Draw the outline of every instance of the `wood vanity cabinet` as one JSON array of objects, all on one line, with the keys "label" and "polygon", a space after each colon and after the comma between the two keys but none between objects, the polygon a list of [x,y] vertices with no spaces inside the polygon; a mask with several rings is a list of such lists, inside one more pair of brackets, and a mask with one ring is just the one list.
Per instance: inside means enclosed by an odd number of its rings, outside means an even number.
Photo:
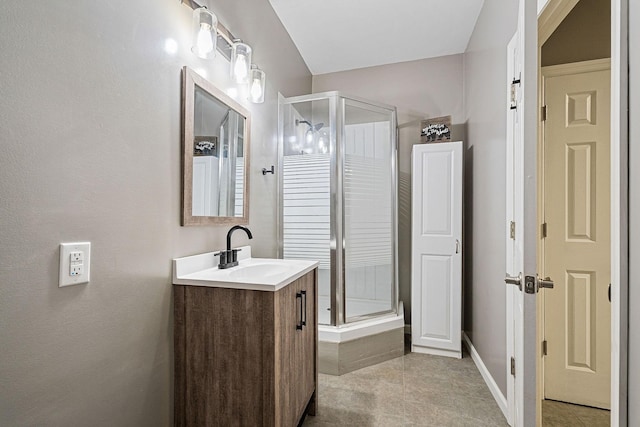
[{"label": "wood vanity cabinet", "polygon": [[175,382],[174,394],[175,408],[174,422],[176,426],[297,426],[304,413],[315,415],[317,404],[317,268],[276,291],[264,291],[210,287],[175,285],[174,314]]}]

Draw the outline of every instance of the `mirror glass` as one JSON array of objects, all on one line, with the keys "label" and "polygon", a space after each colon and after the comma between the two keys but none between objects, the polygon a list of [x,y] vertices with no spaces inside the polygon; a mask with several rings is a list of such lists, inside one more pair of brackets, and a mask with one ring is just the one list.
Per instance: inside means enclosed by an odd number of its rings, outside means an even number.
[{"label": "mirror glass", "polygon": [[183,83],[184,124],[183,143],[184,165],[183,200],[183,225],[208,224],[214,223],[237,224],[246,223],[248,219],[248,178],[246,172],[248,165],[249,133],[250,116],[247,110],[223,92],[189,68],[185,67]]}]

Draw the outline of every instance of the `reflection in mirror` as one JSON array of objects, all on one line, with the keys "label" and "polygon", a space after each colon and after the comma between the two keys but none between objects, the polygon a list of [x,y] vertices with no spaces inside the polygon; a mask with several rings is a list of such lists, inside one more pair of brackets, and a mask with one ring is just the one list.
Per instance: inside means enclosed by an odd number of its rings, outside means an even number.
[{"label": "reflection in mirror", "polygon": [[183,141],[184,146],[183,155],[184,176],[183,181],[183,225],[220,223],[229,224],[248,223],[248,178],[246,173],[248,160],[250,116],[247,110],[192,70],[185,66],[183,80],[184,124]]},{"label": "reflection in mirror", "polygon": [[243,217],[243,185],[244,179],[243,149],[244,117],[220,102],[205,90],[196,85],[195,92],[193,169],[192,208],[192,216],[206,216]]}]

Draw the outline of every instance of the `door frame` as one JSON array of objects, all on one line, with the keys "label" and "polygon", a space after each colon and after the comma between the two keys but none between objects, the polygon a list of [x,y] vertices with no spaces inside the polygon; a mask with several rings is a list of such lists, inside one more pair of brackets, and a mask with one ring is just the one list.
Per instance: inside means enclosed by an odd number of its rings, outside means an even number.
[{"label": "door frame", "polygon": [[[611,0],[611,170],[611,279],[612,283],[611,302],[611,427],[626,426],[628,414],[628,372],[627,368],[628,348],[628,325],[629,261],[628,190],[629,186],[628,163],[628,107],[629,85],[628,62],[628,14],[629,0]],[[539,198],[541,173],[540,164],[541,154],[542,123],[539,118],[541,102],[542,80],[540,62],[541,46],[575,5],[570,6],[563,0],[549,0],[537,19],[537,42],[538,102],[535,112],[538,134],[536,152],[537,156],[536,181]],[[528,389],[529,383],[525,383],[525,395],[536,395],[535,425],[541,426],[542,380],[542,370],[536,368],[535,393]],[[540,299],[536,298],[536,353],[535,364],[541,366],[541,325]],[[525,22],[530,26],[533,22],[533,8],[527,8]],[[531,31],[526,31],[527,46],[531,46],[534,38]],[[537,203],[537,224],[541,224],[541,203]],[[540,239],[540,227],[535,226],[536,246]],[[542,258],[537,250],[537,267],[541,266]],[[531,121],[534,115],[527,113],[524,121]],[[529,417],[525,417],[525,424],[532,425]],[[525,373],[530,372],[531,366],[525,366]],[[531,60],[525,65],[530,72]],[[525,332],[526,342],[532,337]],[[525,241],[525,246],[530,247],[530,242]],[[526,359],[525,364],[531,363],[531,359]],[[533,142],[528,139],[525,144]],[[529,256],[524,262],[530,261]],[[529,348],[533,347],[529,341]]]},{"label": "door frame", "polygon": [[611,218],[612,222],[611,237],[612,311],[612,381],[611,385],[612,399],[611,413],[612,427],[628,425],[628,329],[629,317],[628,313],[629,277],[629,179],[629,73],[628,16],[629,0],[611,0],[611,161]]}]

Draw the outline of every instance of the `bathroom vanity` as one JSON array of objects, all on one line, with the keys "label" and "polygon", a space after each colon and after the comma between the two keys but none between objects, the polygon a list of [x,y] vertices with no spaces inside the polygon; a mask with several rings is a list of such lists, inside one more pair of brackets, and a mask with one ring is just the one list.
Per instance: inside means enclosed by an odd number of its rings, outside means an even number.
[{"label": "bathroom vanity", "polygon": [[317,321],[316,310],[317,288],[317,262],[292,260],[250,258],[250,247],[244,247],[237,267],[221,270],[216,267],[218,257],[212,253],[174,259],[174,292],[175,406],[175,425],[230,426],[296,426],[305,414],[315,415],[317,404]]}]

